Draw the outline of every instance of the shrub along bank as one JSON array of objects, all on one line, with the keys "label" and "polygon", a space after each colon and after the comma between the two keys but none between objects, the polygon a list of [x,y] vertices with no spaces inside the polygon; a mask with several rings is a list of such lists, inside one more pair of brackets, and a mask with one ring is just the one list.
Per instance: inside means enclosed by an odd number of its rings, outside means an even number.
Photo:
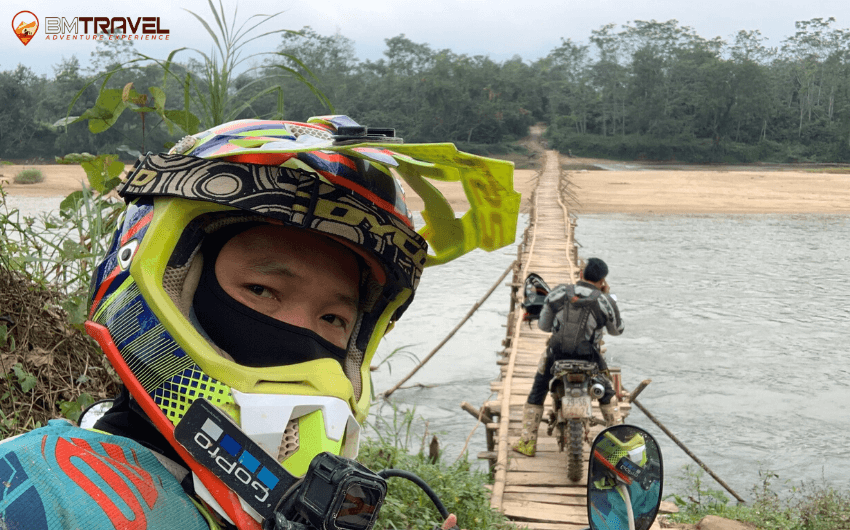
[{"label": "shrub along bank", "polygon": [[811,163],[841,161],[850,161],[850,146],[846,143],[808,145],[761,140],[753,145],[725,140],[704,139],[686,136],[661,138],[636,134],[620,136],[606,136],[586,134],[577,134],[568,130],[549,128],[545,135],[551,146],[563,154],[571,154],[575,156],[626,161],[678,162],[689,163]]}]

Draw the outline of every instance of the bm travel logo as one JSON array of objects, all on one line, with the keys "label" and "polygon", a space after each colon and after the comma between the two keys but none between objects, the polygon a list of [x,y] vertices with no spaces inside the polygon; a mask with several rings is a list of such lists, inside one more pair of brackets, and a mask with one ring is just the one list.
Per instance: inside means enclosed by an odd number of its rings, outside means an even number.
[{"label": "bm travel logo", "polygon": [[12,20],[12,27],[18,39],[26,46],[31,41],[38,29],[39,23],[37,16],[33,13],[29,11],[21,11],[14,16]]},{"label": "bm travel logo", "polygon": [[[44,40],[51,41],[68,41],[131,40],[169,40],[170,31],[162,27],[160,17],[103,17],[82,16],[73,18],[61,17],[44,17]],[[38,17],[32,11],[21,11],[12,18],[12,27],[17,38],[26,46],[34,38],[40,26]]]}]

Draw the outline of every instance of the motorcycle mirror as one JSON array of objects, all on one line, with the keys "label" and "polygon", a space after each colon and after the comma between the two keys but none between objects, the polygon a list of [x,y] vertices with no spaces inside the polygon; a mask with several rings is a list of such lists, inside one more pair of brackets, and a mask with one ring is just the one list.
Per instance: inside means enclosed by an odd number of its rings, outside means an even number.
[{"label": "motorcycle mirror", "polygon": [[96,402],[83,411],[78,418],[78,425],[83,428],[89,429],[93,428],[95,423],[114,405],[114,399],[104,399]]},{"label": "motorcycle mirror", "polygon": [[617,425],[604,430],[595,439],[590,452],[587,495],[588,519],[591,530],[649,530],[656,517],[661,500],[663,480],[663,469],[661,453],[658,444],[648,432],[630,425]]}]

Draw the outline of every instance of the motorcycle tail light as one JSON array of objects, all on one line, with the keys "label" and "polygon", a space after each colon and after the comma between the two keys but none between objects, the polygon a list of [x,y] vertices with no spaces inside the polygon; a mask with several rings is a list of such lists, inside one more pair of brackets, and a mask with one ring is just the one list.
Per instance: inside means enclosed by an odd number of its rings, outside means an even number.
[{"label": "motorcycle tail light", "polygon": [[580,373],[578,374],[568,374],[567,377],[568,382],[573,383],[580,383],[584,381],[585,379],[585,375]]}]

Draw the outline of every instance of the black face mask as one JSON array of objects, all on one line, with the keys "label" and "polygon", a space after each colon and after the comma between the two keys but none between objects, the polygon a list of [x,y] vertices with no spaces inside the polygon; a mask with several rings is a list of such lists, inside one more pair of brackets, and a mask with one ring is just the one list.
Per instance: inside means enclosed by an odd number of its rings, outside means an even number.
[{"label": "black face mask", "polygon": [[237,301],[224,291],[215,276],[215,262],[221,249],[228,240],[237,234],[252,227],[243,225],[242,229],[230,230],[222,237],[217,237],[203,245],[204,261],[202,274],[193,301],[193,308],[198,321],[214,343],[230,355],[236,363],[249,367],[269,367],[295,364],[323,358],[337,359],[342,365],[346,356],[346,350],[334,345],[310,330],[285,323],[254,310]]}]

